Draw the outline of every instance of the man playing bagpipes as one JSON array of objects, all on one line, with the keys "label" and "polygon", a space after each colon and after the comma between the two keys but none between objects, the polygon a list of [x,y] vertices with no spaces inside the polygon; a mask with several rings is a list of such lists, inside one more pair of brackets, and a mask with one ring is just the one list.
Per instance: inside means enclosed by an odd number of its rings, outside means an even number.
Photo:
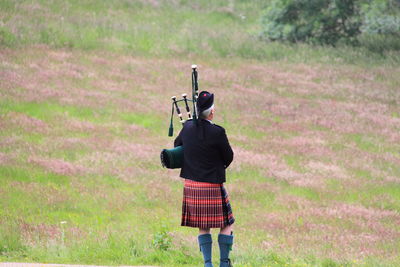
[{"label": "man playing bagpipes", "polygon": [[184,226],[199,228],[198,242],[204,258],[205,267],[212,267],[212,237],[210,233],[210,228],[220,228],[220,232],[218,236],[218,242],[220,250],[220,267],[226,267],[231,266],[229,255],[233,242],[232,225],[235,220],[233,216],[231,207],[228,195],[223,185],[226,180],[225,169],[229,166],[233,159],[233,152],[223,127],[217,125],[212,122],[215,113],[214,102],[214,95],[206,91],[202,91],[197,98],[197,109],[199,117],[196,123],[193,119],[185,122],[183,128],[175,140],[174,147],[183,146],[183,163],[180,174],[181,178],[185,178],[184,187],[181,225]]},{"label": "man playing bagpipes", "polygon": [[[175,95],[172,99],[171,121],[168,135],[173,136],[173,115],[175,108],[183,126],[183,128],[175,140],[173,149],[163,149],[160,155],[162,165],[170,169],[181,168],[180,176],[185,179],[184,183],[181,225],[191,227],[199,228],[198,242],[203,255],[205,267],[212,267],[212,237],[210,233],[210,228],[221,228],[218,237],[218,242],[220,250],[220,267],[227,267],[232,266],[228,256],[233,244],[232,226],[235,220],[233,216],[228,194],[223,185],[226,180],[225,170],[233,160],[233,152],[223,127],[217,125],[212,122],[215,113],[214,102],[214,94],[204,91],[198,94],[197,65],[192,65],[192,99],[188,99],[185,93],[182,100],[177,100]],[[178,105],[179,102],[184,102],[189,120],[185,122]],[[188,102],[193,102],[193,114],[191,114]]]}]

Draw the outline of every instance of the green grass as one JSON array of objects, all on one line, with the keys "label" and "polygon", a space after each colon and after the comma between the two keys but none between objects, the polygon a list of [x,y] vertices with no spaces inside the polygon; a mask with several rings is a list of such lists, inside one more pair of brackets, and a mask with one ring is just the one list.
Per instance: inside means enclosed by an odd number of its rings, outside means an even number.
[{"label": "green grass", "polygon": [[[27,248],[24,244],[22,239],[19,233],[19,230],[16,224],[9,222],[5,221],[7,222],[2,221],[2,226],[0,229],[0,254],[5,256],[12,255],[16,255],[20,256],[22,254],[26,253]],[[2,218],[5,218],[5,214],[2,214]]]},{"label": "green grass", "polygon": [[386,183],[383,185],[376,185],[374,181],[369,177],[365,176],[370,174],[365,172],[361,172],[361,177],[356,177],[360,180],[358,188],[346,188],[343,182],[336,180],[329,180],[327,183],[329,188],[331,192],[326,194],[324,198],[337,200],[349,203],[359,203],[367,207],[373,207],[386,210],[400,211],[399,187],[394,183]]},{"label": "green grass", "polygon": [[[44,44],[57,48],[74,48],[87,50],[104,49],[115,51],[123,51],[144,56],[164,56],[171,57],[193,55],[228,58],[233,57],[271,61],[308,62],[318,62],[370,64],[398,64],[400,57],[395,52],[376,53],[364,48],[355,49],[348,47],[333,48],[325,47],[312,47],[305,45],[294,45],[274,43],[266,43],[258,38],[260,30],[260,18],[268,2],[258,0],[249,2],[237,0],[228,2],[224,1],[198,1],[194,3],[183,1],[176,5],[169,1],[163,1],[156,7],[140,2],[116,2],[104,3],[98,0],[92,0],[83,5],[71,0],[62,2],[50,2],[36,1],[32,4],[37,7],[34,13],[30,12],[32,2],[6,0],[1,3],[4,26],[0,31],[0,45],[7,47]],[[15,18],[17,14],[22,16]]]},{"label": "green grass", "polygon": [[161,118],[153,114],[128,113],[122,113],[118,115],[122,120],[130,124],[133,124],[141,126],[150,130],[154,131],[159,134],[162,134],[163,130],[165,131],[165,125],[164,127],[165,121]]},{"label": "green grass", "polygon": [[29,182],[50,183],[48,182],[59,184],[65,184],[68,180],[68,178],[64,176],[46,172],[40,169],[29,166],[23,168],[19,166],[18,167],[14,166],[8,166],[4,165],[0,167],[0,171],[2,175],[1,178],[4,181],[10,180],[23,182]]},{"label": "green grass", "polygon": [[284,158],[285,161],[288,166],[294,170],[298,172],[304,173],[305,171],[303,165],[301,161],[301,157],[298,155],[285,155]]},{"label": "green grass", "polygon": [[376,142],[376,140],[370,140],[366,137],[361,134],[352,134],[354,135],[350,135],[350,139],[354,142],[356,143],[357,147],[363,150],[375,153],[382,151],[381,147],[377,144],[380,141]]},{"label": "green grass", "polygon": [[302,197],[310,200],[319,201],[321,198],[321,196],[319,192],[311,188],[303,187],[289,187],[282,191],[291,195]]},{"label": "green grass", "polygon": [[373,177],[371,173],[367,170],[359,169],[355,169],[354,172],[355,177],[360,179],[363,180],[371,180],[375,178],[375,179],[378,177]]},{"label": "green grass", "polygon": [[[0,261],[127,265],[198,266],[202,260],[196,241],[197,230],[180,227],[182,187],[178,170],[168,171],[159,166],[159,150],[172,144],[166,136],[169,123],[170,95],[187,91],[190,86],[190,62],[200,65],[200,88],[217,93],[217,123],[225,127],[235,153],[235,160],[227,172],[227,187],[236,219],[234,248],[231,256],[235,266],[342,267],[398,267],[400,260],[394,248],[400,243],[380,233],[398,233],[397,217],[390,215],[400,211],[400,192],[396,178],[400,176],[396,123],[400,113],[397,97],[399,55],[391,52],[374,53],[362,48],[313,46],[266,43],[258,39],[260,17],[268,1],[206,1],[107,1],[93,0],[83,1],[5,0],[0,2],[0,70]],[[365,208],[382,215],[364,218],[362,214],[341,218],[325,213],[342,205]],[[375,120],[365,121],[368,116],[390,120],[379,128]],[[358,240],[365,235],[378,239],[376,243]],[[218,248],[214,241],[214,265],[218,264]],[[170,246],[166,251],[153,244],[162,242]],[[174,117],[175,136],[182,126]],[[46,88],[52,93],[58,90],[68,94],[47,94]],[[299,186],[303,181],[312,185]]]},{"label": "green grass", "polygon": [[249,166],[242,166],[240,170],[231,172],[230,174],[230,178],[232,182],[237,181],[246,181],[247,179],[251,179],[251,181],[258,182],[264,182],[266,181],[266,177],[261,173],[259,169]]},{"label": "green grass", "polygon": [[10,112],[17,112],[22,113],[34,118],[45,121],[53,120],[57,116],[67,116],[77,118],[83,120],[91,120],[95,121],[96,115],[90,108],[82,107],[70,106],[62,105],[51,102],[16,102],[12,100],[5,101],[3,100],[0,107],[1,107],[0,111],[2,114],[6,114]]},{"label": "green grass", "polygon": [[[93,123],[100,124],[113,121],[117,119],[129,124],[134,124],[148,129],[156,133],[160,134],[164,128],[163,121],[160,117],[153,114],[149,114],[133,112],[128,113],[124,112],[116,112],[110,108],[95,109],[87,107],[69,106],[60,104],[53,102],[17,102],[14,100],[3,100],[0,104],[0,114],[6,115],[11,112],[21,113],[33,118],[48,122],[54,123],[59,117],[75,118],[82,121],[88,121]],[[40,143],[43,137],[39,134],[31,134],[27,135],[28,141]],[[85,135],[83,132],[83,138]]]}]

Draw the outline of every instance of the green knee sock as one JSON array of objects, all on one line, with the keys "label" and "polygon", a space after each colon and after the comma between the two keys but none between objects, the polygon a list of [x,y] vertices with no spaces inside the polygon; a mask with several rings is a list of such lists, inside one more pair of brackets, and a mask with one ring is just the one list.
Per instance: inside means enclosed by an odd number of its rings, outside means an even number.
[{"label": "green knee sock", "polygon": [[205,263],[204,266],[207,267],[213,267],[212,262],[212,238],[211,234],[204,234],[198,236],[198,240],[200,248],[203,254],[204,262]]},{"label": "green knee sock", "polygon": [[220,267],[227,267],[231,266],[229,257],[229,253],[232,248],[233,242],[233,235],[227,235],[219,234],[218,239],[219,246],[220,250]]}]

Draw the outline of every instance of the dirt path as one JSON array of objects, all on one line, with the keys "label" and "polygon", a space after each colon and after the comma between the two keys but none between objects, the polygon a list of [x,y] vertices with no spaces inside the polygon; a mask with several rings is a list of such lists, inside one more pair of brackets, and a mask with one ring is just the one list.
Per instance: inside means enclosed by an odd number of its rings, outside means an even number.
[{"label": "dirt path", "polygon": [[[10,263],[4,262],[6,263],[0,263],[0,267],[107,267],[109,266],[104,266],[86,265],[78,265],[58,264],[51,264],[31,263]],[[157,267],[155,266],[118,266],[121,267]]]}]

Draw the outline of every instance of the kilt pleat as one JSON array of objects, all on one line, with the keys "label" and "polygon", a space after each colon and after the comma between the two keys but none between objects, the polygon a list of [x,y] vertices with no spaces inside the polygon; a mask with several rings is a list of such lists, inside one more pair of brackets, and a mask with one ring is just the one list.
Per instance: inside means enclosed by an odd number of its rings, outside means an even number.
[{"label": "kilt pleat", "polygon": [[200,228],[222,228],[227,226],[233,224],[235,220],[233,215],[231,206],[229,201],[229,197],[226,190],[222,184],[204,183],[186,179],[185,181],[183,193],[182,214],[181,226],[186,226]]}]

